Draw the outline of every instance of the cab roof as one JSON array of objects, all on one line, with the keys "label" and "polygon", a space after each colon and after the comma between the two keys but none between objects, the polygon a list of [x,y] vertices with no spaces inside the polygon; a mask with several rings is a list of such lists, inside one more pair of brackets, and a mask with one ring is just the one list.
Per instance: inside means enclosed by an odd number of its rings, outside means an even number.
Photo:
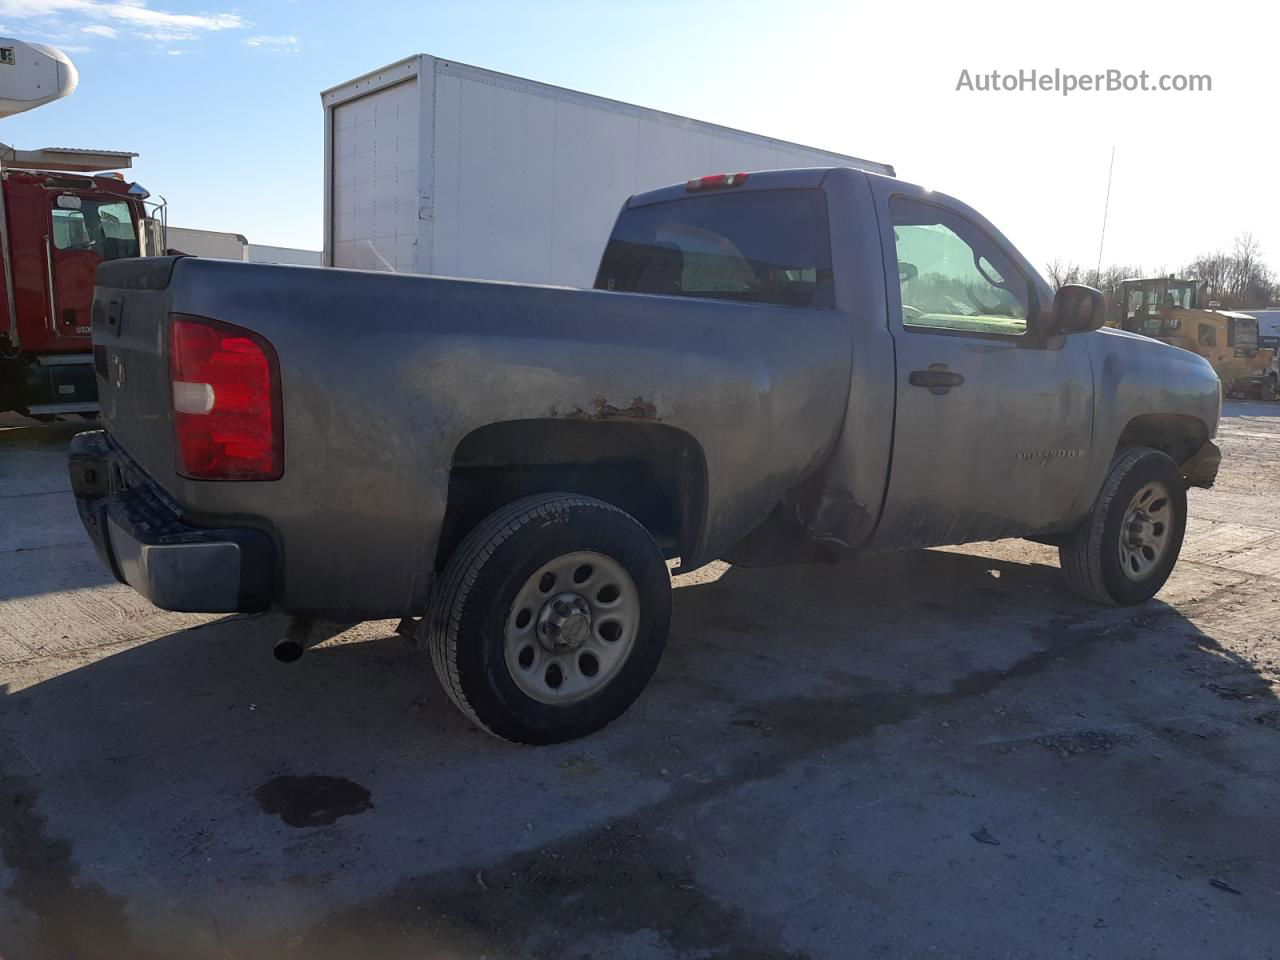
[{"label": "cab roof", "polygon": [[[714,194],[729,192],[775,189],[810,189],[820,187],[826,176],[833,170],[858,168],[829,166],[825,167],[799,168],[736,173],[728,176],[743,178],[735,184],[704,188],[691,188],[690,184],[709,178],[703,177],[633,195],[626,204],[627,209],[679,199],[699,193]],[[714,174],[711,176],[726,176],[723,174]]]}]

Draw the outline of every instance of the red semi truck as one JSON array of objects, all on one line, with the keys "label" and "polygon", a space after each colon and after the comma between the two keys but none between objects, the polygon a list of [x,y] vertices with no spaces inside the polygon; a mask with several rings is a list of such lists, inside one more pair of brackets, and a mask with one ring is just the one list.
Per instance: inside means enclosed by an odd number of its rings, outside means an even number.
[{"label": "red semi truck", "polygon": [[101,173],[102,169],[128,168],[134,153],[53,149],[20,152],[0,145],[2,203],[0,207],[0,297],[0,412],[11,410],[44,419],[66,414],[95,415],[98,409],[90,329],[90,313],[96,268],[103,261],[163,252],[161,221],[148,215],[147,190],[115,173]]}]

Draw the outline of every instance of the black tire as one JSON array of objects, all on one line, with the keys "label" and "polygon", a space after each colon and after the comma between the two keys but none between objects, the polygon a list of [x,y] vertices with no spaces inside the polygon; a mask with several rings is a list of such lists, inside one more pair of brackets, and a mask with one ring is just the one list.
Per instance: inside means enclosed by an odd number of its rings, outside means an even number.
[{"label": "black tire", "polygon": [[[1114,459],[1095,504],[1086,518],[1059,548],[1061,566],[1072,590],[1084,598],[1104,605],[1134,605],[1148,600],[1162,588],[1177,561],[1185,532],[1186,518],[1186,486],[1173,460],[1163,453],[1149,448],[1136,447],[1120,450]],[[1125,573],[1121,560],[1121,539],[1131,499],[1151,482],[1161,482],[1167,490],[1170,502],[1171,522],[1165,551],[1152,569],[1139,579]]]},{"label": "black tire", "polygon": [[[524,744],[549,744],[578,738],[600,730],[627,710],[649,682],[661,658],[670,626],[671,580],[662,552],[646,529],[627,513],[601,500],[576,494],[558,493],[522,498],[494,512],[467,535],[448,561],[433,598],[432,608],[418,627],[441,683],[452,701],[472,722],[497,737]],[[505,630],[516,594],[543,565],[564,554],[586,550],[600,553],[622,565],[638,590],[640,610],[636,635],[625,661],[603,688],[573,703],[552,705],[532,699],[518,688],[504,657]]]}]

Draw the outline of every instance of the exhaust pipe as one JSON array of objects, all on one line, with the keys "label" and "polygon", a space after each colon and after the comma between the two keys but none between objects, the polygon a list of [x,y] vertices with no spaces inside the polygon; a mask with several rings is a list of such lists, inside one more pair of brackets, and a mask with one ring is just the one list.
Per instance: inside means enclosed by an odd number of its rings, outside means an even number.
[{"label": "exhaust pipe", "polygon": [[273,649],[273,658],[282,663],[292,663],[300,660],[306,650],[349,628],[352,624],[320,621],[305,617],[294,616],[290,618],[284,637],[277,641]]},{"label": "exhaust pipe", "polygon": [[276,660],[283,663],[292,663],[300,659],[305,651],[304,645],[296,640],[286,638],[277,642],[273,649],[273,655]]}]

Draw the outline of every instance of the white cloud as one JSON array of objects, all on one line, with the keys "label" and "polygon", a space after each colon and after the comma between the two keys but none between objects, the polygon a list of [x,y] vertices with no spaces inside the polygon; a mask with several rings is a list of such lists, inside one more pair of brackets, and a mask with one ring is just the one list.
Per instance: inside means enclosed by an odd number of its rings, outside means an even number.
[{"label": "white cloud", "polygon": [[135,35],[143,39],[153,41],[160,44],[192,40],[197,35],[187,30],[173,30],[163,29],[161,30],[152,30],[138,31]]},{"label": "white cloud", "polygon": [[300,44],[298,37],[293,35],[259,35],[246,38],[245,43],[254,47],[281,52],[298,52]]},{"label": "white cloud", "polygon": [[53,18],[63,21],[73,16],[92,22],[80,28],[83,32],[106,37],[116,37],[121,28],[140,38],[160,43],[194,39],[199,34],[225,30],[242,29],[249,24],[236,13],[204,13],[196,14],[176,13],[150,7],[145,0],[0,0],[0,16],[20,20],[28,19]]}]

